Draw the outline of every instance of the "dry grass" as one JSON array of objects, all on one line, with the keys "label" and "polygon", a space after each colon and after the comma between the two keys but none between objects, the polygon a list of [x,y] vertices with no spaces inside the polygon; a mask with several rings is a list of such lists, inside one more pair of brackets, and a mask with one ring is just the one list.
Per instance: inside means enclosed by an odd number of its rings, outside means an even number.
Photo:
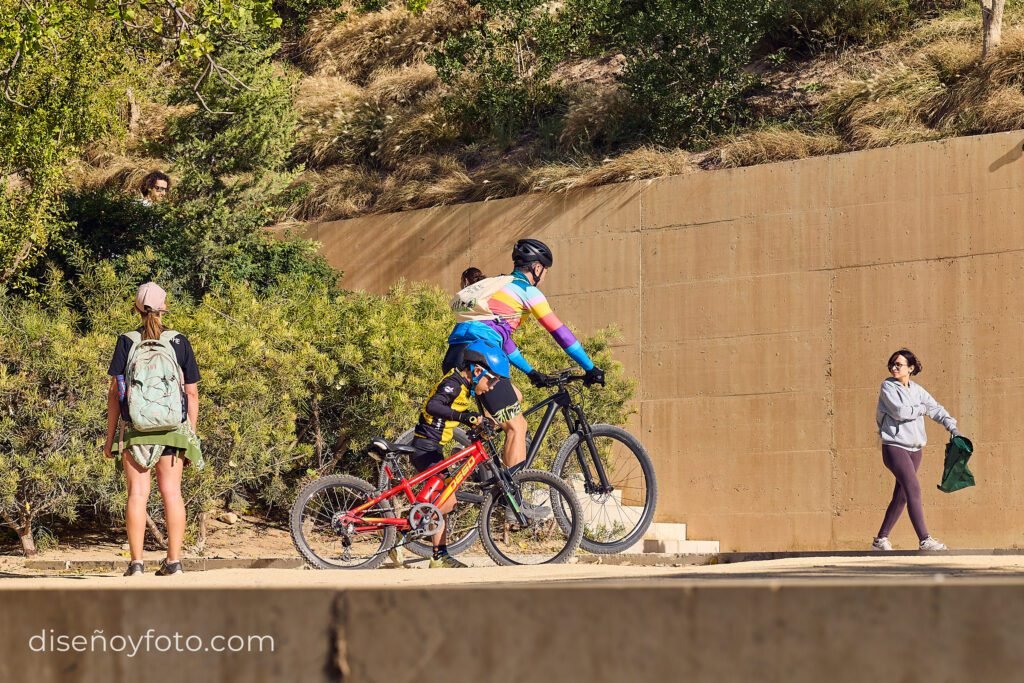
[{"label": "dry grass", "polygon": [[579,174],[572,178],[567,178],[553,185],[552,190],[559,191],[583,187],[592,187],[606,184],[656,178],[693,172],[697,170],[694,155],[683,150],[670,150],[648,147],[642,147],[612,158],[606,159],[600,164],[581,168]]},{"label": "dry grass", "polygon": [[333,220],[353,217],[367,213],[372,209],[380,179],[374,174],[361,167],[348,165],[333,167],[321,173],[308,172],[299,178],[298,182],[310,185],[311,189],[299,203],[292,208],[291,215],[300,220]]},{"label": "dry grass", "polygon": [[443,115],[438,96],[429,94],[436,90],[438,82],[435,69],[425,64],[418,64],[406,68],[381,70],[365,88],[339,76],[314,76],[302,79],[296,101],[301,116],[297,142],[293,150],[293,158],[315,169],[324,169],[334,164],[353,164],[370,160],[388,167],[407,157],[419,155],[450,143],[458,132]]},{"label": "dry grass", "polygon": [[149,143],[166,144],[171,142],[167,136],[167,128],[171,119],[188,115],[194,112],[198,108],[195,104],[177,105],[170,105],[152,102],[143,102],[140,106],[140,116],[137,127],[133,132],[138,141],[144,141]]},{"label": "dry grass", "polygon": [[675,175],[696,170],[693,155],[682,151],[641,148],[599,164],[544,163],[528,160],[519,162],[504,158],[496,158],[468,170],[464,162],[452,155],[426,155],[406,159],[390,173],[371,173],[357,166],[339,166],[320,174],[308,173],[300,181],[312,185],[304,199],[294,207],[291,216],[301,220],[334,220],[372,213],[387,213],[449,204],[506,198],[533,192],[555,192],[627,181]]},{"label": "dry grass", "polygon": [[838,136],[826,134],[814,134],[783,126],[775,126],[732,137],[720,148],[717,166],[724,167],[738,167],[840,153],[844,148],[843,142]]},{"label": "dry grass", "polygon": [[368,84],[367,89],[369,96],[379,101],[403,105],[408,104],[438,87],[439,81],[435,68],[425,63],[419,63],[403,68],[394,68],[384,69],[377,72],[372,82]]},{"label": "dry grass", "polygon": [[[916,49],[869,79],[851,81],[838,88],[822,108],[822,117],[834,125],[846,144],[855,149],[888,146],[961,135],[1019,129],[1024,125],[1024,31],[1010,28],[1005,32],[1002,44],[982,63],[977,40],[952,38],[953,30],[937,31],[933,27],[925,30],[927,36],[941,36],[930,44],[921,46],[919,34],[907,43]],[[938,22],[947,28],[960,26],[956,21]]]},{"label": "dry grass", "polygon": [[140,190],[143,178],[152,170],[161,170],[167,172],[167,162],[163,159],[130,157],[104,149],[100,145],[87,148],[70,172],[73,183],[80,187],[88,189],[103,189],[127,192],[136,192]]},{"label": "dry grass", "polygon": [[369,83],[377,73],[421,62],[428,50],[442,41],[449,34],[467,25],[471,15],[470,7],[462,0],[440,0],[431,3],[422,14],[411,13],[401,5],[394,5],[382,11],[362,14],[351,12],[340,22],[333,13],[325,13],[313,20],[302,42],[303,62],[315,74],[341,76],[362,85]]},{"label": "dry grass", "polygon": [[558,149],[564,153],[580,150],[591,150],[603,140],[614,136],[625,115],[629,100],[627,95],[615,86],[605,86],[593,85],[579,89],[565,117],[563,128],[558,140]]},{"label": "dry grass", "polygon": [[379,153],[380,162],[388,167],[396,167],[407,159],[433,153],[441,153],[453,146],[459,133],[459,127],[445,113],[440,104],[439,98],[425,99],[421,106],[397,113],[385,123]]},{"label": "dry grass", "polygon": [[981,132],[997,132],[1024,128],[1024,95],[1019,88],[1011,87],[1004,87],[991,93],[981,108],[977,111],[976,122]]},{"label": "dry grass", "polygon": [[296,108],[304,119],[309,119],[329,117],[340,109],[344,109],[365,98],[364,89],[342,77],[334,76],[310,76],[300,80],[294,102]]}]

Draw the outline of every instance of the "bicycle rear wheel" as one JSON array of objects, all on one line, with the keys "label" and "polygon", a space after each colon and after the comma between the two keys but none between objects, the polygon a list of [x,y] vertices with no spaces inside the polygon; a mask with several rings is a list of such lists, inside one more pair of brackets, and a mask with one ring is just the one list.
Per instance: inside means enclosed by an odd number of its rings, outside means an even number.
[{"label": "bicycle rear wheel", "polygon": [[[347,475],[332,475],[313,481],[302,489],[291,509],[290,528],[293,543],[304,560],[316,569],[370,569],[378,567],[394,544],[396,533],[394,527],[386,526],[350,536],[348,545],[343,542],[343,535],[336,530],[334,522],[340,514],[359,506],[376,495],[373,486],[366,481]],[[391,505],[386,499],[365,512],[367,517],[394,517]]]},{"label": "bicycle rear wheel", "polygon": [[[652,462],[640,442],[623,428],[605,424],[596,424],[591,427],[595,446],[611,490],[599,491],[600,481],[589,446],[579,433],[572,434],[561,448],[552,467],[553,472],[568,483],[581,507],[584,532],[581,547],[588,552],[600,554],[613,554],[625,550],[640,541],[652,522],[657,500],[657,484]],[[589,473],[590,486],[584,474],[584,466]]]},{"label": "bicycle rear wheel", "polygon": [[481,507],[479,530],[482,546],[494,562],[500,565],[563,563],[569,560],[579,546],[583,533],[579,504],[566,483],[549,472],[537,470],[522,470],[513,477],[521,499],[516,501],[516,506],[528,510],[531,518],[525,526],[520,525],[509,512],[511,505],[499,485],[494,485],[487,494]]}]

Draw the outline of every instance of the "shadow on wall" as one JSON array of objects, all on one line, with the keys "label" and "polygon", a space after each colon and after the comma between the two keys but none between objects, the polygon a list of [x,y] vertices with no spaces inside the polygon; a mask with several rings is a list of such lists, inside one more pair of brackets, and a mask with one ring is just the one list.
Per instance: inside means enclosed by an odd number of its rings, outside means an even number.
[{"label": "shadow on wall", "polygon": [[[512,266],[510,256],[513,243],[525,237],[539,238],[549,243],[556,254],[556,265],[570,264],[568,247],[571,241],[601,232],[611,216],[619,215],[627,205],[638,200],[639,188],[632,192],[609,192],[607,187],[598,192],[587,189],[417,210],[395,214],[383,214],[307,226],[304,235],[323,244],[322,252],[331,264],[345,273],[342,285],[347,288],[382,293],[401,279],[435,284],[450,292],[457,289],[459,274],[468,266],[477,266],[487,275],[510,272]],[[560,288],[553,279],[548,285],[557,293]],[[556,268],[552,277],[560,277]]]},{"label": "shadow on wall", "polygon": [[1024,140],[1014,146],[1006,153],[995,161],[989,166],[989,172],[995,172],[1007,165],[1020,159],[1024,154]]}]

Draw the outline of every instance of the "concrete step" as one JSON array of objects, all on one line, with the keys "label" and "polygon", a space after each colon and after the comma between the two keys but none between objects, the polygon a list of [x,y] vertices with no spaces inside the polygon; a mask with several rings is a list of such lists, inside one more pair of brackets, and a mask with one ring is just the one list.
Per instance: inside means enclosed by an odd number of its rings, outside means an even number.
[{"label": "concrete step", "polygon": [[675,554],[688,555],[717,554],[721,551],[719,541],[675,540],[644,539],[623,551],[621,554],[631,555],[650,554]]},{"label": "concrete step", "polygon": [[716,541],[682,540],[656,540],[652,539],[643,541],[643,553],[676,554],[717,554],[720,550],[720,543]]},{"label": "concrete step", "polygon": [[686,540],[686,524],[682,523],[660,523],[656,522],[651,524],[644,536],[644,540]]}]

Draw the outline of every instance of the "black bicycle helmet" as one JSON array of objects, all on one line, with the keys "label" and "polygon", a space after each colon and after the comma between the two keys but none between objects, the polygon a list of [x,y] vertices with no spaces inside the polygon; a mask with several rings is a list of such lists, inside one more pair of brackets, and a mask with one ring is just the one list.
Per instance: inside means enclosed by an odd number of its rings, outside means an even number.
[{"label": "black bicycle helmet", "polygon": [[551,267],[553,264],[553,258],[552,253],[549,247],[541,241],[534,239],[523,239],[516,242],[513,248],[512,258],[515,266],[520,266],[535,262],[538,262],[545,267]]}]

